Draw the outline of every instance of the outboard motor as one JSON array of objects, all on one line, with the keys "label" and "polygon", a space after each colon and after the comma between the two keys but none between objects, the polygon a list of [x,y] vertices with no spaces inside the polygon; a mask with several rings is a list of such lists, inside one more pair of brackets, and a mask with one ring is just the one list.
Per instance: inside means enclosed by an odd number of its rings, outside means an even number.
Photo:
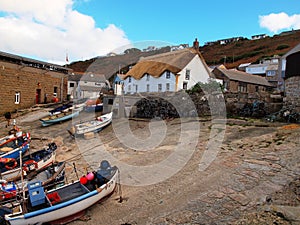
[{"label": "outboard motor", "polygon": [[110,179],[111,173],[111,166],[107,160],[103,160],[100,164],[99,170],[98,168],[96,175],[97,181],[98,186],[100,186],[104,184]]}]

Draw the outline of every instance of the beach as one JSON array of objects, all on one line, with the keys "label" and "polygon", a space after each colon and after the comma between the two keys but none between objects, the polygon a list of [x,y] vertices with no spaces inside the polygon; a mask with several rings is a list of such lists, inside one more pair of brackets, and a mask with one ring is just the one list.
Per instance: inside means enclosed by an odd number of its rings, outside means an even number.
[{"label": "beach", "polygon": [[[291,125],[279,123],[270,123],[258,120],[238,118],[229,118],[225,121],[212,121],[208,118],[196,118],[160,120],[132,119],[114,119],[112,124],[104,129],[93,137],[86,139],[82,137],[72,138],[67,131],[73,124],[82,120],[92,119],[95,115],[84,113],[77,118],[66,122],[46,127],[42,127],[38,119],[47,114],[49,108],[42,108],[16,117],[17,124],[22,130],[31,132],[31,151],[36,151],[53,140],[58,146],[57,155],[57,161],[67,160],[66,174],[67,182],[71,182],[89,171],[97,169],[101,160],[109,159],[110,163],[119,167],[121,175],[121,192],[118,188],[111,196],[88,209],[83,217],[76,221],[69,223],[74,225],[87,224],[110,224],[115,225],[128,224],[273,224],[274,220],[278,224],[291,224],[300,220],[299,214],[291,216],[284,213],[287,207],[294,207],[296,212],[300,202],[297,198],[298,188],[291,189],[293,183],[296,188],[300,173],[299,161],[300,133],[300,125]],[[9,130],[2,121],[2,135]]]}]

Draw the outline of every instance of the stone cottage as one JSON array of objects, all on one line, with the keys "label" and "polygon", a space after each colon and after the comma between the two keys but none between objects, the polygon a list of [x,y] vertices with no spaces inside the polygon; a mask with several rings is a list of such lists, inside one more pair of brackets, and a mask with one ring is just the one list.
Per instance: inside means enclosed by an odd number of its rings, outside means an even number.
[{"label": "stone cottage", "polygon": [[6,112],[13,112],[22,109],[31,107],[37,104],[51,102],[55,97],[60,101],[65,100],[67,96],[67,76],[69,69],[58,65],[44,62],[24,57],[3,52],[0,52],[0,76],[1,80],[0,87],[0,114],[4,114]]}]

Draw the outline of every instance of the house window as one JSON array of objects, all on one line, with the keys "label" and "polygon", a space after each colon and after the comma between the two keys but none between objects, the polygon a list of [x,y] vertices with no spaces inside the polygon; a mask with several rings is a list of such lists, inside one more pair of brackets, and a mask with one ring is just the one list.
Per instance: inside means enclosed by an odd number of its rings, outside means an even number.
[{"label": "house window", "polygon": [[243,93],[247,92],[247,83],[241,82],[239,82],[238,89],[239,92],[243,92]]},{"label": "house window", "polygon": [[255,91],[258,92],[259,91],[259,87],[257,86],[255,86]]},{"label": "house window", "polygon": [[20,104],[20,92],[16,92],[15,95],[15,104]]},{"label": "house window", "polygon": [[267,71],[267,76],[275,76],[276,72],[275,74],[275,71]]},{"label": "house window", "polygon": [[150,75],[148,74],[146,74],[146,81],[149,81],[150,79]]},{"label": "house window", "polygon": [[161,92],[162,90],[162,84],[158,84],[158,92]]},{"label": "house window", "polygon": [[132,91],[131,90],[131,85],[128,85],[128,92]]},{"label": "house window", "polygon": [[185,82],[183,84],[183,89],[186,90],[187,90],[187,86],[188,84],[189,83]]},{"label": "house window", "polygon": [[150,92],[150,86],[151,85],[147,84],[146,89],[147,92]]},{"label": "house window", "polygon": [[129,83],[131,83],[131,77],[129,77],[128,80]]},{"label": "house window", "polygon": [[185,79],[188,80],[190,80],[190,70],[188,69],[186,69]]},{"label": "house window", "polygon": [[170,84],[168,83],[166,83],[166,91],[170,91]]},{"label": "house window", "polygon": [[69,86],[70,87],[75,87],[75,84],[74,83],[70,83]]},{"label": "house window", "polygon": [[138,90],[138,85],[136,85],[135,91],[137,94]]},{"label": "house window", "polygon": [[170,79],[170,71],[166,71],[166,79]]}]

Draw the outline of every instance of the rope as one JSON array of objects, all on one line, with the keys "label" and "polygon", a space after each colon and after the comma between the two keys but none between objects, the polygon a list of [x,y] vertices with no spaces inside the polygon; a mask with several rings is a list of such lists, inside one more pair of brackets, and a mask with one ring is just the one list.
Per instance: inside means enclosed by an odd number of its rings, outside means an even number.
[{"label": "rope", "polygon": [[121,187],[120,174],[120,170],[118,169],[117,168],[118,172],[118,178],[117,176],[118,187],[119,197],[120,195],[119,202],[122,203],[123,202],[122,193]]}]

